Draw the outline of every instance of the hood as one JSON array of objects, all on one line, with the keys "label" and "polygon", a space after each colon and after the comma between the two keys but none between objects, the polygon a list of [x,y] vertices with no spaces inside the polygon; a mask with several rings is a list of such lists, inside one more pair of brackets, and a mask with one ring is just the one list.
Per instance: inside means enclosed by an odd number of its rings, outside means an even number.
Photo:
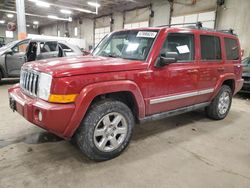
[{"label": "hood", "polygon": [[68,76],[88,74],[109,72],[124,71],[143,69],[147,67],[147,63],[142,61],[134,60],[128,60],[119,58],[115,58],[95,56],[77,56],[73,57],[69,57],[50,59],[35,61],[24,64],[23,69],[32,69],[37,71],[42,72],[48,73],[53,75],[53,77],[63,77]]}]

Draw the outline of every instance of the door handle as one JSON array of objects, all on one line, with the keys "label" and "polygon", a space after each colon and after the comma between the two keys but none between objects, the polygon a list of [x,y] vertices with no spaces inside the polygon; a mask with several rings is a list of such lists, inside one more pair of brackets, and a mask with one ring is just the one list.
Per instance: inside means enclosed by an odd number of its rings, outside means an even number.
[{"label": "door handle", "polygon": [[219,72],[223,72],[225,69],[226,68],[220,67],[217,69]]},{"label": "door handle", "polygon": [[190,74],[197,74],[198,72],[198,70],[196,69],[190,69],[192,70],[188,70],[187,73]]}]

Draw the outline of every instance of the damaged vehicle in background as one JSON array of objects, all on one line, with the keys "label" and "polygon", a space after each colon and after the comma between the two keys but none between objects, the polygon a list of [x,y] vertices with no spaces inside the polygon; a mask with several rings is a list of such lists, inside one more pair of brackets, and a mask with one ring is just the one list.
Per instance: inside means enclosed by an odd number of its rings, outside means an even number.
[{"label": "damaged vehicle in background", "polygon": [[23,40],[19,40],[8,43],[7,45],[0,48],[0,82],[2,78],[19,77],[21,68],[24,63],[27,62],[44,59],[54,58],[68,56],[82,56],[83,54],[80,49],[80,48],[74,45],[68,43],[64,41],[59,41],[40,39],[27,39]]}]

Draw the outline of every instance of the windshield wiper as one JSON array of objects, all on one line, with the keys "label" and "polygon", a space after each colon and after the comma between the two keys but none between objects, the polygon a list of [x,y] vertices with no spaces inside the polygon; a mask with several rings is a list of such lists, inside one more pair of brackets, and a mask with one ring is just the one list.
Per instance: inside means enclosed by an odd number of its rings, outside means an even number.
[{"label": "windshield wiper", "polygon": [[119,58],[119,56],[112,54],[105,54],[102,56],[106,57]]}]

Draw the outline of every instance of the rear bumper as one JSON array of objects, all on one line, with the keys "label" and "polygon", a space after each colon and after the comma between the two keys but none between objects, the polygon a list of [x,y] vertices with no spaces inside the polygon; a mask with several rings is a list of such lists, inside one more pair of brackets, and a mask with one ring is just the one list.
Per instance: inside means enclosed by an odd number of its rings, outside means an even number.
[{"label": "rear bumper", "polygon": [[36,98],[32,98],[22,93],[20,88],[18,85],[14,87],[9,89],[9,98],[15,102],[15,110],[27,120],[32,123],[57,135],[63,138],[67,138],[63,135],[63,133],[69,123],[71,119],[75,109],[75,105],[73,104],[59,104],[49,103],[40,99]]},{"label": "rear bumper", "polygon": [[238,79],[240,80],[236,80],[235,87],[235,89],[234,94],[235,94],[240,91],[243,86],[244,80],[242,79]]}]

